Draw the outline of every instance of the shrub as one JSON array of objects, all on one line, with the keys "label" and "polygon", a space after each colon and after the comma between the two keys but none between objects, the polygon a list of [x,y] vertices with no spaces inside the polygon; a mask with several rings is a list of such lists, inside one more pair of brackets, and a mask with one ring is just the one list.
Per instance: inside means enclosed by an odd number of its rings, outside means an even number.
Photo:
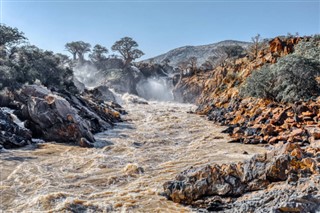
[{"label": "shrub", "polygon": [[59,89],[63,89],[72,86],[73,71],[67,68],[68,69],[63,68],[60,57],[55,55],[49,51],[44,51],[34,46],[23,46],[11,49],[10,56],[4,60],[2,64],[0,64],[0,70],[1,74],[0,81],[0,88],[7,86],[12,86],[27,83],[32,84],[38,80],[44,85],[50,87],[55,87]]},{"label": "shrub", "polygon": [[245,49],[239,45],[231,45],[229,46],[221,46],[221,49],[226,53],[228,58],[234,57],[238,57],[244,54],[245,53]]},{"label": "shrub", "polygon": [[319,61],[303,57],[297,54],[292,54],[280,59],[276,64],[262,67],[260,70],[254,72],[247,78],[244,86],[241,90],[241,94],[244,96],[249,96],[270,99],[281,102],[292,102],[300,100],[306,100],[320,95],[320,88],[316,79],[320,74],[320,65]]},{"label": "shrub", "polygon": [[303,57],[320,61],[320,36],[318,35],[316,35],[310,39],[312,40],[308,42],[306,41],[302,41],[298,43],[295,47],[295,53],[293,54],[298,55],[303,56]]}]

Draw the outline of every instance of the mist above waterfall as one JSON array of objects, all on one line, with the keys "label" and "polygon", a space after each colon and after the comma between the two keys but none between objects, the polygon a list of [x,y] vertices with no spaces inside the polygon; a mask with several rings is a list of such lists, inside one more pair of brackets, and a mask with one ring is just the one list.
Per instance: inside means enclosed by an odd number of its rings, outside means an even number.
[{"label": "mist above waterfall", "polygon": [[172,80],[166,77],[162,77],[158,78],[150,78],[143,80],[139,82],[136,88],[139,96],[140,96],[148,100],[167,101],[172,101],[173,99],[172,89],[173,85],[172,84]]},{"label": "mist above waterfall", "polygon": [[84,64],[77,63],[73,69],[74,71],[74,76],[82,83],[87,87],[92,88],[92,87],[96,87],[102,84],[104,79],[100,72],[98,70],[95,66],[88,63],[84,63]]},{"label": "mist above waterfall", "polygon": [[155,76],[147,78],[141,72],[137,67],[132,66],[129,71],[133,73],[134,78],[139,80],[131,81],[134,80],[125,75],[125,71],[122,69],[108,69],[108,71],[102,72],[96,68],[93,64],[87,63],[77,63],[73,68],[76,79],[82,83],[88,88],[93,88],[102,85],[107,85],[110,89],[114,89],[121,92],[119,93],[126,93],[128,89],[124,89],[129,86],[128,85],[133,83],[136,90],[137,95],[147,100],[164,101],[172,101],[174,100],[172,92],[173,87],[172,78],[165,76]]}]

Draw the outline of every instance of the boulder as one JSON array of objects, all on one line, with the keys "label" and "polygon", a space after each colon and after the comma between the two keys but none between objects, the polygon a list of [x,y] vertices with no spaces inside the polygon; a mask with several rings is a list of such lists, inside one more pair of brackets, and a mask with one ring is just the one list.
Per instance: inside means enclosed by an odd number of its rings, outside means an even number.
[{"label": "boulder", "polygon": [[0,107],[0,146],[1,146],[7,149],[11,148],[15,148],[22,147],[31,143],[32,141],[32,136],[31,132],[27,129],[20,126],[14,122],[10,114],[6,112],[4,112]]},{"label": "boulder", "polygon": [[[310,182],[306,182],[306,178],[313,180],[314,184],[320,183],[320,176],[319,165],[316,159],[320,150],[309,147],[307,150],[302,150],[297,144],[288,144],[283,145],[279,144],[271,151],[265,154],[253,156],[251,159],[243,162],[219,165],[213,164],[198,168],[191,168],[184,171],[177,175],[175,179],[164,183],[164,195],[169,199],[175,202],[191,205],[195,207],[204,207],[208,209],[212,208],[212,199],[216,200],[220,196],[219,203],[213,205],[223,212],[232,212],[237,209],[241,212],[251,212],[255,208],[259,208],[263,206],[265,210],[275,206],[279,208],[289,207],[288,202],[290,197],[290,193],[295,193],[295,195],[301,197],[311,195],[310,205],[303,205],[303,210],[312,210],[316,207],[314,204],[318,203],[318,208],[320,201],[319,185],[311,187],[308,191],[306,188]],[[291,154],[298,151],[302,152],[299,159]],[[277,200],[273,201],[272,197],[277,197]],[[313,190],[312,195],[308,194]],[[258,197],[255,195],[258,190]],[[273,192],[272,196],[268,193]],[[263,198],[267,195],[268,199]],[[282,196],[285,194],[289,196]],[[259,200],[259,202],[254,201]]]},{"label": "boulder", "polygon": [[101,86],[99,86],[91,90],[90,92],[94,98],[96,100],[110,102],[116,102],[116,100],[113,94],[109,89],[107,86],[103,85]]},{"label": "boulder", "polygon": [[53,93],[45,87],[36,85],[27,85],[22,88],[21,91],[17,92],[14,99],[19,101],[23,107],[20,110],[21,116],[27,120],[26,125],[32,132],[34,137],[40,137],[48,141],[52,141],[72,143],[80,144],[81,139],[84,138],[92,144],[95,140],[90,130],[88,123],[78,115],[77,110],[71,106],[69,102],[64,98]]}]

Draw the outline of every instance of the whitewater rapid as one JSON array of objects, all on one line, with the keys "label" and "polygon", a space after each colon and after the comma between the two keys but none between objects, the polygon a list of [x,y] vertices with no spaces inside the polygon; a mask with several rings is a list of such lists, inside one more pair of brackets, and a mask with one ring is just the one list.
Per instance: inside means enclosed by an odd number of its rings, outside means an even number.
[{"label": "whitewater rapid", "polygon": [[[205,118],[188,112],[195,109],[194,105],[171,103],[150,102],[146,104],[122,103],[129,114],[123,117],[126,121],[118,124],[115,128],[96,135],[96,139],[102,144],[110,144],[101,148],[83,148],[66,144],[48,143],[38,144],[38,148],[27,148],[15,150],[10,150],[0,153],[0,209],[4,212],[192,212],[191,208],[174,203],[159,194],[162,190],[162,184],[166,181],[171,180],[180,172],[192,166],[199,166],[212,163],[224,163],[246,159],[254,154],[264,152],[264,147],[227,143],[229,137],[221,132],[224,128],[214,124]],[[245,150],[249,155],[242,154]]]}]

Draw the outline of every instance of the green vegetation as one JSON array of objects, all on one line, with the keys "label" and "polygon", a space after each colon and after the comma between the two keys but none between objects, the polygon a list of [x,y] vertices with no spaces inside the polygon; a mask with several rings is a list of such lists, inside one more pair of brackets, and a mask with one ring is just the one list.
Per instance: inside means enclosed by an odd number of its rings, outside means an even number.
[{"label": "green vegetation", "polygon": [[61,54],[57,55],[49,51],[44,51],[32,45],[26,45],[18,46],[26,39],[21,31],[20,33],[16,28],[12,28],[5,25],[0,25],[1,54],[0,59],[0,88],[9,86],[12,87],[18,87],[26,83],[33,84],[31,83],[39,82],[48,87],[54,87],[58,89],[67,89],[72,90],[74,87],[72,82],[73,74],[72,70],[63,67],[63,63],[68,57]]},{"label": "green vegetation", "polygon": [[66,50],[70,52],[73,56],[73,59],[75,60],[78,58],[76,57],[77,55],[80,61],[80,62],[84,62],[84,54],[90,52],[91,50],[91,45],[88,43],[81,41],[77,41],[75,42],[71,42],[66,44],[65,46]]},{"label": "green vegetation", "polygon": [[245,86],[241,90],[242,95],[269,99],[281,102],[292,102],[302,100],[308,100],[316,97],[320,95],[320,88],[317,79],[320,75],[320,62],[319,58],[320,46],[319,41],[316,36],[308,42],[301,41],[297,46],[294,53],[281,58],[279,60],[276,64],[265,66],[258,70],[253,72],[246,80]]},{"label": "green vegetation", "polygon": [[[16,28],[14,28],[1,24],[0,27],[0,89],[8,86],[18,88],[22,85],[27,84],[39,83],[49,87],[53,87],[57,89],[67,89],[75,92],[73,81],[74,77],[72,67],[85,65],[92,65],[99,70],[104,71],[117,64],[123,66],[121,59],[115,59],[111,57],[107,57],[108,49],[102,45],[96,44],[91,51],[91,44],[81,41],[76,41],[70,42],[65,45],[66,50],[72,54],[73,60],[70,60],[68,56],[59,53],[55,54],[50,51],[45,51],[40,49],[35,46],[26,43],[27,40],[23,33]],[[137,49],[138,43],[131,38],[125,37],[115,43],[112,47],[112,51],[118,51],[123,58],[125,65],[132,64],[130,63],[144,54],[141,50]],[[85,54],[90,52],[88,61],[85,58]]]}]

